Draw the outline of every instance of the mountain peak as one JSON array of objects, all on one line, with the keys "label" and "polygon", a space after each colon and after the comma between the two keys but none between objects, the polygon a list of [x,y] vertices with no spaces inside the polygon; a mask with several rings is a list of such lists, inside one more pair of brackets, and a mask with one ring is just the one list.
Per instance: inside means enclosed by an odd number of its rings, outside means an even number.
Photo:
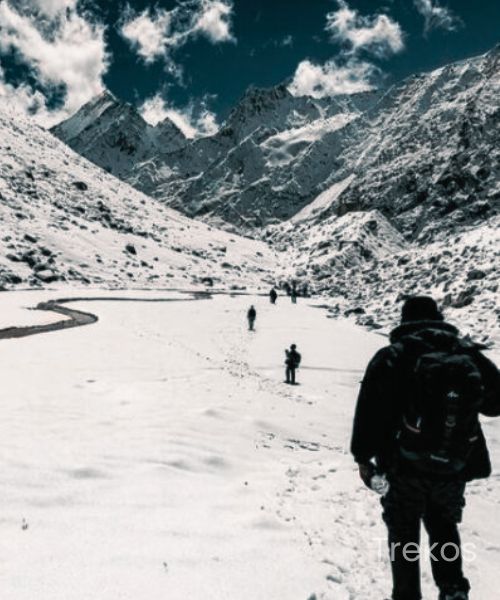
[{"label": "mountain peak", "polygon": [[247,88],[243,96],[242,101],[268,101],[279,100],[292,95],[289,91],[286,84],[282,83],[268,88],[263,88],[251,85]]},{"label": "mountain peak", "polygon": [[109,90],[105,90],[80,107],[76,113],[66,120],[53,127],[51,131],[66,142],[77,137],[85,129],[96,121],[101,118],[103,114],[111,109],[118,109],[127,105],[120,102]]},{"label": "mountain peak", "polygon": [[298,121],[302,124],[320,116],[321,112],[317,103],[311,97],[296,97],[289,91],[287,83],[282,83],[276,86],[268,88],[260,88],[253,86],[248,87],[245,93],[237,105],[230,113],[227,120],[225,130],[229,128],[236,133],[236,138],[241,139],[264,125],[266,129],[275,129],[279,131],[293,127]]},{"label": "mountain peak", "polygon": [[109,90],[105,88],[101,93],[93,97],[85,106],[96,106],[113,103],[119,104],[119,100]]},{"label": "mountain peak", "polygon": [[167,116],[155,126],[155,129],[159,130],[163,133],[164,132],[175,133],[176,135],[180,135],[184,138],[186,137],[179,127],[173,122],[171,118]]},{"label": "mountain peak", "polygon": [[170,152],[177,150],[186,144],[188,140],[183,131],[167,116],[154,127],[152,139],[154,140],[154,144],[158,149],[159,153]]}]

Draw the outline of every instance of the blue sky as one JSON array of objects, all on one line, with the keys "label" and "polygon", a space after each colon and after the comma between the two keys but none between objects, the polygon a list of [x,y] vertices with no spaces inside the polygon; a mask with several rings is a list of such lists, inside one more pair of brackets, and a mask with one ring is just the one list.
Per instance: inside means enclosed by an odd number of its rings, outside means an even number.
[{"label": "blue sky", "polygon": [[268,87],[287,80],[294,94],[333,95],[387,85],[408,75],[487,51],[498,42],[499,4],[488,0],[334,0],[134,0],[128,2],[108,0],[0,0],[0,96],[22,110],[36,115],[41,123],[50,124],[67,116],[106,86],[117,96],[138,106],[149,121],[155,122],[167,115],[177,118],[190,136],[214,131],[249,85]]}]

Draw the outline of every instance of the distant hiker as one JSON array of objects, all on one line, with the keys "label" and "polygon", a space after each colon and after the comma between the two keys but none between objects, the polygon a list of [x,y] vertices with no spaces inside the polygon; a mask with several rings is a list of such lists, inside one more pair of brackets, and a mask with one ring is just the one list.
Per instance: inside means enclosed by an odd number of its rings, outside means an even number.
[{"label": "distant hiker", "polygon": [[297,293],[295,288],[294,287],[291,291],[290,298],[291,296],[291,302],[294,304],[298,303],[297,302]]},{"label": "distant hiker", "polygon": [[271,304],[275,304],[277,299],[278,295],[274,287],[270,290],[269,296]]},{"label": "distant hiker", "polygon": [[254,325],[256,318],[257,315],[255,307],[252,304],[247,313],[248,326],[250,331],[254,331]]},{"label": "distant hiker", "polygon": [[285,350],[286,357],[285,361],[286,369],[286,383],[291,384],[296,384],[296,378],[295,374],[296,370],[300,365],[301,359],[301,355],[296,349],[296,345],[292,344],[289,349]]},{"label": "distant hiker", "polygon": [[458,525],[461,520],[466,482],[490,476],[491,466],[487,446],[477,415],[500,416],[500,373],[494,364],[480,352],[480,347],[460,337],[457,329],[445,322],[434,300],[429,297],[412,297],[405,302],[402,311],[402,324],[390,333],[391,344],[378,352],[369,364],[361,386],[354,421],[351,450],[365,484],[382,493],[383,519],[387,525],[393,582],[392,600],[421,600],[419,566],[421,520],[429,535],[433,578],[439,590],[439,600],[468,600],[470,586],[462,571],[462,553]]}]

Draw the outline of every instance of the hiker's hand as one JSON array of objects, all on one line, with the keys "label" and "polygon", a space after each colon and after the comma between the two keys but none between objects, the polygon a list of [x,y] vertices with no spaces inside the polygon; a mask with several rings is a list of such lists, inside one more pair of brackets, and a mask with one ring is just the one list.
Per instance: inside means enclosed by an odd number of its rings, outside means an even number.
[{"label": "hiker's hand", "polygon": [[374,475],[371,479],[371,486],[370,484],[371,489],[381,496],[385,496],[388,493],[390,485],[385,475],[383,474],[381,475]]},{"label": "hiker's hand", "polygon": [[371,463],[364,464],[358,464],[359,474],[360,478],[367,487],[371,489],[371,480],[375,472],[375,466]]}]

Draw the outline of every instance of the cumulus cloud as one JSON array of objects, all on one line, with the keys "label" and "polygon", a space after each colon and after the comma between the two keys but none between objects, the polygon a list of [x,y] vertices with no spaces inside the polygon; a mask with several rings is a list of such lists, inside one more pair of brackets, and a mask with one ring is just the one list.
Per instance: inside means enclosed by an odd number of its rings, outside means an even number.
[{"label": "cumulus cloud", "polygon": [[195,36],[204,36],[213,44],[236,41],[231,32],[231,25],[233,10],[233,0],[186,0],[170,10],[160,9],[147,9],[137,14],[130,6],[120,28],[120,33],[136,51],[140,58],[149,63],[161,58],[174,73],[178,70],[172,57],[172,52],[182,46]]},{"label": "cumulus cloud", "polygon": [[5,81],[5,74],[0,67],[0,100],[8,104],[13,111],[22,115],[32,114],[36,114],[40,116],[44,119],[51,119],[46,106],[46,97],[38,90],[34,90],[26,84],[22,84],[16,87],[10,84]]},{"label": "cumulus cloud", "polygon": [[325,30],[329,35],[330,41],[341,44],[341,49],[337,57],[322,64],[316,64],[307,59],[300,62],[289,87],[290,92],[295,95],[308,95],[318,98],[343,94],[351,94],[372,90],[375,86],[375,80],[383,74],[380,68],[367,60],[366,56],[370,54],[380,59],[385,58],[402,51],[404,47],[403,33],[399,24],[385,14],[366,16],[360,15],[358,11],[350,8],[345,0],[337,0],[338,9],[327,14]]},{"label": "cumulus cloud", "polygon": [[388,16],[383,14],[372,16],[361,16],[356,9],[351,9],[344,0],[338,0],[339,10],[327,14],[327,23],[325,28],[333,41],[346,42],[349,46],[349,52],[355,53],[361,50],[367,50],[377,56],[382,57],[402,51],[404,47],[403,36],[400,25]]},{"label": "cumulus cloud", "polygon": [[121,34],[136,50],[138,55],[147,63],[152,62],[157,58],[164,55],[169,39],[170,28],[172,19],[170,11],[158,9],[154,14],[147,10],[141,13],[131,17],[131,19],[123,23],[121,30]]},{"label": "cumulus cloud", "polygon": [[231,32],[231,21],[233,9],[233,4],[225,1],[217,0],[202,0],[199,11],[199,15],[193,27],[193,33],[199,32],[207,36],[209,40],[215,43],[234,41],[234,38]]},{"label": "cumulus cloud", "polygon": [[298,66],[289,89],[291,93],[297,96],[311,96],[316,98],[369,91],[374,88],[371,81],[378,72],[377,68],[370,63],[358,61],[351,61],[344,64],[338,64],[334,59],[322,64],[315,64],[308,60],[304,60]]},{"label": "cumulus cloud", "polygon": [[443,29],[449,31],[455,31],[463,26],[463,21],[448,8],[440,5],[438,0],[414,0],[414,4],[419,13],[423,16],[425,21],[424,30],[425,34],[427,34],[434,29]]},{"label": "cumulus cloud", "polygon": [[183,132],[186,137],[190,139],[212,135],[218,131],[219,127],[215,114],[208,109],[206,100],[202,100],[198,102],[192,102],[187,106],[183,108],[174,107],[168,104],[160,93],[146,100],[139,109],[144,119],[151,124],[156,125],[167,117]]},{"label": "cumulus cloud", "polygon": [[[64,105],[56,111],[50,111],[38,92],[26,85],[16,89],[8,85],[2,76],[2,84],[6,96],[13,99],[17,98],[21,106],[40,105],[31,110],[42,124],[50,125],[72,114],[83,104],[103,90],[102,78],[108,67],[108,59],[104,39],[104,27],[96,23],[92,23],[71,8],[77,5],[67,0],[35,0],[27,10],[25,1],[15,3],[4,0],[0,4],[0,53],[14,52],[22,63],[29,67],[42,87],[48,89],[63,86],[65,92]],[[40,9],[47,18],[40,19]]]},{"label": "cumulus cloud", "polygon": [[75,9],[78,2],[78,0],[27,0],[34,5],[43,13],[53,18],[58,12],[63,11],[67,9]]},{"label": "cumulus cloud", "polygon": [[33,11],[37,12],[41,16],[47,16],[53,18],[57,16],[57,14],[62,12],[68,9],[72,10],[76,9],[79,0],[10,0],[10,5],[18,10],[26,12]]},{"label": "cumulus cloud", "polygon": [[146,99],[140,107],[139,110],[143,118],[149,123],[154,126],[165,119],[168,115],[168,109],[166,103],[159,93],[147,99]]}]

